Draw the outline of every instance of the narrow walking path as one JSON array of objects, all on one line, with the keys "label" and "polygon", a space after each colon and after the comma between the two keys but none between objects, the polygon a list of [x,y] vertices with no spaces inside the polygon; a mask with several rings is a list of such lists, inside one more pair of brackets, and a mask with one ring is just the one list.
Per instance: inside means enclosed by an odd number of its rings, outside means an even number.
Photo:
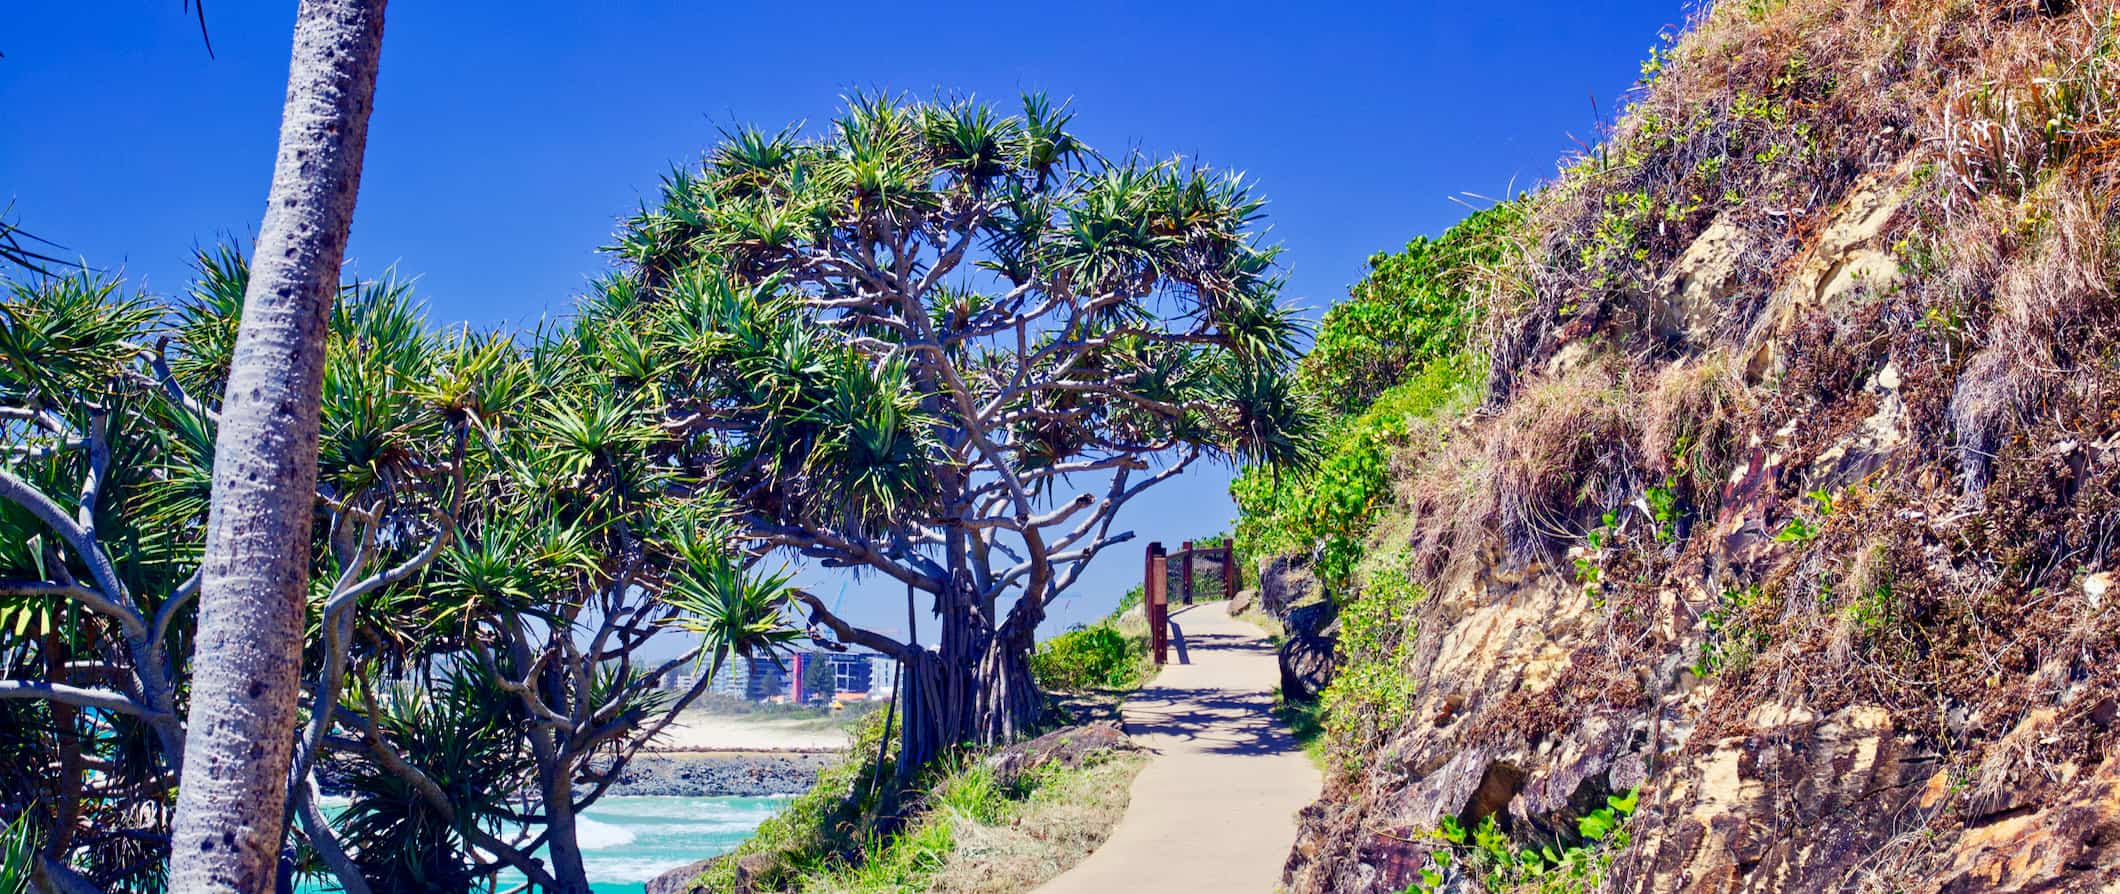
[{"label": "narrow walking path", "polygon": [[1221,602],[1172,608],[1172,660],[1153,683],[1128,699],[1123,709],[1127,733],[1156,755],[1134,782],[1127,811],[1111,838],[1083,863],[1036,890],[1036,894],[1117,894],[1128,891],[1183,892],[1269,892],[1275,889],[1295,835],[1297,811],[1317,797],[1323,780],[1283,725],[1270,714],[1280,677],[1274,651],[1262,632],[1247,623],[1228,617]]}]

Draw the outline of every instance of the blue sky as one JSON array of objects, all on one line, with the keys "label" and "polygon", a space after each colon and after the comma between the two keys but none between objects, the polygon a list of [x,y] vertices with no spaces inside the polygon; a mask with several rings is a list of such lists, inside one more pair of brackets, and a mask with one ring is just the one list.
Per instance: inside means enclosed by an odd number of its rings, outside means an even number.
[{"label": "blue sky", "polygon": [[[385,50],[349,261],[359,273],[415,273],[436,320],[513,327],[566,311],[585,280],[605,263],[595,250],[673,162],[695,161],[728,124],[822,122],[852,90],[972,93],[1004,102],[1029,89],[1074,99],[1077,133],[1107,154],[1132,147],[1157,156],[1181,153],[1248,174],[1267,198],[1272,238],[1286,245],[1290,298],[1318,310],[1340,299],[1373,254],[1443,230],[1466,212],[1450,198],[1464,192],[1498,196],[1541,181],[1624,100],[1648,48],[1686,17],[1680,0],[1528,3],[1156,4],[526,2],[400,0],[388,9]],[[180,1],[12,0],[0,37],[0,203],[13,199],[15,219],[88,261],[160,294],[182,291],[190,248],[231,235],[247,244],[261,215],[274,153],[295,4],[213,0],[207,8],[216,59],[208,57]],[[1141,497],[1126,519],[1144,540],[1176,541],[1229,527],[1228,469],[1205,468]],[[1057,626],[1102,614],[1139,575],[1139,550],[1128,544],[1106,555],[1056,611]],[[866,611],[855,587],[846,607],[885,626],[903,607],[885,598]]]}]

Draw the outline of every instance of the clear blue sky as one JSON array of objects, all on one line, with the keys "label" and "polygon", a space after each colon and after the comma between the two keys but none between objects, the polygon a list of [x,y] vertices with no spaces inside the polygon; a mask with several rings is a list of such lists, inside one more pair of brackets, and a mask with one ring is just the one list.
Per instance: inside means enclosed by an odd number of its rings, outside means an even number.
[{"label": "clear blue sky", "polygon": [[[382,70],[348,262],[365,275],[392,265],[414,275],[437,320],[513,326],[567,311],[573,295],[604,262],[595,250],[673,162],[696,160],[726,124],[823,121],[847,91],[968,92],[1006,102],[1028,89],[1075,99],[1077,132],[1099,149],[1185,154],[1250,174],[1268,198],[1273,238],[1285,244],[1291,297],[1315,310],[1340,300],[1371,254],[1444,229],[1465,212],[1449,198],[1464,191],[1498,196],[1549,178],[1559,157],[1597,132],[1593,107],[1610,116],[1660,32],[1683,23],[1680,0],[1602,2],[1261,4],[523,2],[400,0],[389,7]],[[211,0],[207,12],[216,58],[209,59],[180,0],[11,0],[0,30],[0,203],[13,198],[16,220],[90,262],[161,294],[183,289],[189,248],[232,235],[248,243],[260,219],[274,154],[295,4]],[[1229,526],[1228,470],[1206,468],[1144,496],[1128,520],[1146,541],[1210,534]],[[1060,625],[1102,614],[1138,576],[1139,550],[1128,544],[1105,556],[1057,613]],[[884,622],[903,605],[854,612]]]}]

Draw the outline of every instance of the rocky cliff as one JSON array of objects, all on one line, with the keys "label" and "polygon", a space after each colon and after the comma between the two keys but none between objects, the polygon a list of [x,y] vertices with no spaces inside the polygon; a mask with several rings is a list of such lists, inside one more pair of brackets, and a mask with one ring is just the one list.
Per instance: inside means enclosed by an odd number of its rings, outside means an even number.
[{"label": "rocky cliff", "polygon": [[1472,346],[1488,371],[1470,399],[1404,425],[1389,458],[1390,502],[1364,539],[1361,569],[1330,598],[1341,605],[1339,696],[1327,691],[1330,779],[1287,863],[1291,890],[1378,893],[1412,890],[1825,891],[2120,891],[2120,620],[2112,580],[2120,529],[2120,208],[2120,15],[2112,4],[1976,0],[1720,2],[1644,64],[1644,87],[1599,147],[1526,199],[1501,261],[1476,279],[1485,328]]}]

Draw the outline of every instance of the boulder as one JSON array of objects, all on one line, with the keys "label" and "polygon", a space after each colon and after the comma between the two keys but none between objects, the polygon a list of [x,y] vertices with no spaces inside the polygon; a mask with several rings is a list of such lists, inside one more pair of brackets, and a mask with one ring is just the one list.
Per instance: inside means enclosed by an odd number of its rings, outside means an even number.
[{"label": "boulder", "polygon": [[1027,773],[1052,764],[1071,768],[1080,766],[1095,757],[1111,753],[1132,750],[1137,747],[1115,722],[1100,721],[1084,725],[1067,727],[1002,749],[986,758],[986,763],[993,768],[997,785],[1010,785]]},{"label": "boulder", "polygon": [[1233,617],[1239,616],[1249,611],[1256,605],[1258,598],[1258,591],[1253,588],[1245,588],[1240,590],[1227,602],[1225,607],[1227,614]]},{"label": "boulder", "polygon": [[1284,698],[1293,701],[1314,701],[1333,677],[1337,638],[1336,607],[1327,600],[1315,600],[1289,609],[1282,615],[1286,636],[1278,650]]},{"label": "boulder", "polygon": [[[763,894],[768,886],[761,886],[756,880],[778,863],[777,855],[768,853],[755,853],[746,855],[727,854],[694,862],[651,879],[645,885],[646,894]],[[730,859],[736,860],[736,885],[729,892],[710,892],[694,883],[715,862]]]},{"label": "boulder", "polygon": [[1321,594],[1320,583],[1307,567],[1307,559],[1303,557],[1284,555],[1260,559],[1257,573],[1260,606],[1267,612],[1278,618],[1284,618],[1291,607]]}]

